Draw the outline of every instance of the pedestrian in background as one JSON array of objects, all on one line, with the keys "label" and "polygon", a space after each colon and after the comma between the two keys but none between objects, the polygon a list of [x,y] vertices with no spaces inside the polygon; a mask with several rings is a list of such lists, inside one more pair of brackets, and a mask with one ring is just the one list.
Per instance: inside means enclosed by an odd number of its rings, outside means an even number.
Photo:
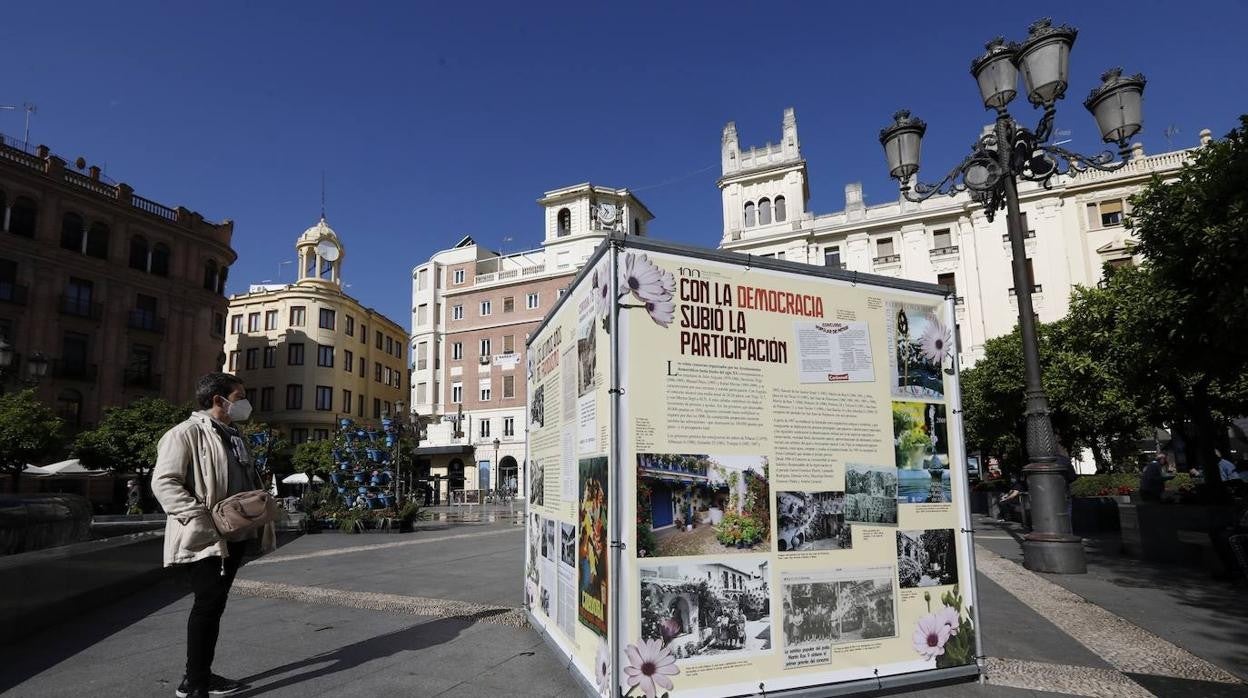
[{"label": "pedestrian in background", "polygon": [[211,672],[222,617],[234,578],[249,543],[258,542],[262,553],[276,547],[273,523],[249,534],[249,539],[225,541],[214,524],[211,508],[226,497],[263,487],[236,424],[249,418],[251,410],[242,381],[228,373],[209,373],[198,381],[195,400],[201,409],[165,433],[159,441],[153,476],[153,493],[167,514],[163,565],[179,567],[189,578],[195,599],[187,621],[187,654],[185,674],[175,693],[178,698],[200,698],[237,692],[247,686]]},{"label": "pedestrian in background", "polygon": [[1225,457],[1221,449],[1214,448],[1214,452],[1218,459],[1218,466],[1221,479],[1223,482],[1238,481],[1240,476],[1235,465]]},{"label": "pedestrian in background", "polygon": [[1167,454],[1162,450],[1154,460],[1146,466],[1141,476],[1139,494],[1143,501],[1159,502],[1165,489],[1165,482],[1177,476],[1175,466],[1170,462]]}]

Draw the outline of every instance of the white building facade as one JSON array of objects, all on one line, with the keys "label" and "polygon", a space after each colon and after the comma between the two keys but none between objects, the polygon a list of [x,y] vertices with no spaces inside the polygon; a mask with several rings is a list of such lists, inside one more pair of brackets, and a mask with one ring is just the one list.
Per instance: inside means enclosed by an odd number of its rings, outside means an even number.
[{"label": "white building facade", "polygon": [[547,192],[537,203],[543,208],[543,240],[541,248],[501,254],[465,236],[452,248],[438,252],[412,271],[411,407],[430,424],[418,453],[417,471],[438,493],[437,500],[478,501],[474,490],[501,489],[514,484],[519,496],[525,496],[526,365],[525,342],[600,242],[610,232],[644,235],[654,215],[627,190],[584,183]]},{"label": "white building facade", "polygon": [[[955,334],[962,367],[969,367],[982,357],[986,340],[1010,333],[1018,321],[1010,250],[1004,214],[989,223],[981,206],[964,193],[954,197],[937,196],[918,204],[899,198],[872,207],[865,204],[860,182],[845,185],[844,209],[820,215],[811,211],[806,161],[802,158],[794,109],[788,108],[783,115],[780,143],[742,150],[734,122],[726,125],[721,139],[722,175],[718,181],[723,203],[722,249],[751,254],[942,284],[957,298]],[[1073,286],[1092,286],[1102,280],[1104,265],[1134,264],[1132,239],[1123,222],[1130,209],[1127,200],[1154,176],[1173,177],[1192,151],[1180,150],[1150,156],[1136,143],[1127,165],[1112,174],[1093,170],[1072,176],[1054,176],[1049,190],[1030,182],[1020,182],[1020,203],[1027,231],[1025,241],[1035,309],[1041,321],[1050,322],[1066,315]],[[1211,139],[1207,129],[1200,134],[1202,146]]]}]

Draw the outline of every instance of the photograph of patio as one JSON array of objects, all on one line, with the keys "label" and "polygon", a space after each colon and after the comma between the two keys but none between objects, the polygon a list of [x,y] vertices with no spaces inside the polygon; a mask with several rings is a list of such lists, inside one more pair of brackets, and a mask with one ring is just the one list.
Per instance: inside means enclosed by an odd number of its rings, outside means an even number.
[{"label": "photograph of patio", "polygon": [[762,556],[735,558],[731,562],[681,563],[640,566],[642,639],[660,639],[677,659],[710,655],[747,654],[772,649],[768,561]]},{"label": "photograph of patio", "polygon": [[845,521],[845,493],[833,491],[815,492],[777,492],[777,548],[780,552],[814,550],[852,549],[852,533],[850,525]]},{"label": "photograph of patio", "polygon": [[768,459],[764,456],[703,455],[696,454],[638,454],[637,475],[637,544],[639,557],[656,557],[766,551],[770,549],[770,495],[768,481]]}]

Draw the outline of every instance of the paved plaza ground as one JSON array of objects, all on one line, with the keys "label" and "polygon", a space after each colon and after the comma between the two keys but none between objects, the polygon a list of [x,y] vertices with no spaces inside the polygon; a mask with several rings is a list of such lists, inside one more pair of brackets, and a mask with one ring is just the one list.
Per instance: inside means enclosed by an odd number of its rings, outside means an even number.
[{"label": "paved plaza ground", "polygon": [[[225,617],[215,670],[253,684],[242,696],[582,696],[562,661],[525,622],[519,610],[524,528],[504,509],[485,516],[441,516],[412,534],[306,535],[242,569]],[[986,683],[946,686],[897,694],[923,696],[1248,696],[1248,608],[1243,591],[1180,569],[1152,567],[1113,555],[1107,541],[1090,541],[1090,574],[1066,577],[1037,575],[1023,569],[1016,530],[980,519],[977,532],[978,580],[986,659]],[[186,590],[169,580],[69,622],[31,635],[27,642],[1,650],[0,693],[6,696],[170,697],[182,674],[185,622],[190,603]]]}]

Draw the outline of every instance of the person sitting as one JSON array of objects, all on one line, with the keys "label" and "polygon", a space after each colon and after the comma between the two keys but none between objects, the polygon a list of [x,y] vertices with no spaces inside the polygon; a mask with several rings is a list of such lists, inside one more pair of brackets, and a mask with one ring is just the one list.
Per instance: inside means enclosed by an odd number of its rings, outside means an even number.
[{"label": "person sitting", "polygon": [[1141,476],[1139,493],[1142,501],[1160,502],[1165,489],[1165,482],[1174,478],[1177,474],[1175,466],[1170,462],[1167,454],[1163,451],[1158,453],[1156,458],[1146,466]]},{"label": "person sitting", "polygon": [[1027,492],[1027,484],[1025,478],[1017,474],[1012,477],[1010,488],[999,500],[999,515],[997,521],[1003,523],[1009,520],[1008,513],[1017,512],[1020,524],[1022,520],[1022,493]]}]

